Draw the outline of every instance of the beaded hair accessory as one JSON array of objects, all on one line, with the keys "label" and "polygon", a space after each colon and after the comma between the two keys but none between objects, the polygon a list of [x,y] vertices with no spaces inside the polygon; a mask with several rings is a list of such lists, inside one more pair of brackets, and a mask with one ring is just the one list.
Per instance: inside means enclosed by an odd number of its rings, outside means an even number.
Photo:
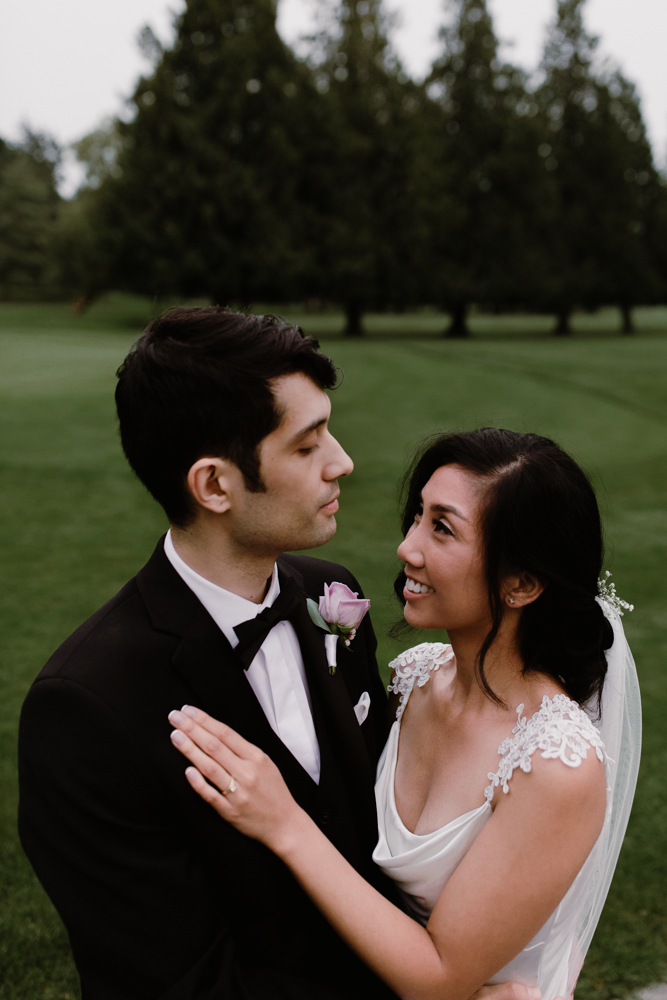
[{"label": "beaded hair accessory", "polygon": [[598,580],[598,597],[615,609],[620,616],[624,615],[624,609],[630,611],[634,611],[634,606],[626,602],[616,595],[615,583],[609,581],[611,575],[610,571],[606,571],[604,577]]}]

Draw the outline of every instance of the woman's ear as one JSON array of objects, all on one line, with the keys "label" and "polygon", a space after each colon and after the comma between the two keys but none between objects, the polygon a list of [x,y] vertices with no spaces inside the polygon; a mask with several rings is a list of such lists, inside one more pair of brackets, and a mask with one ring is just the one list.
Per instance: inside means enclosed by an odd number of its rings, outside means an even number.
[{"label": "woman's ear", "polygon": [[240,472],[234,464],[222,458],[204,457],[193,464],[188,473],[187,480],[187,486],[193,498],[197,504],[212,513],[219,514],[225,513],[231,509],[233,492],[238,483]]},{"label": "woman's ear", "polygon": [[507,578],[503,590],[505,605],[511,609],[519,610],[535,601],[543,592],[546,587],[534,576],[527,573],[521,573]]}]

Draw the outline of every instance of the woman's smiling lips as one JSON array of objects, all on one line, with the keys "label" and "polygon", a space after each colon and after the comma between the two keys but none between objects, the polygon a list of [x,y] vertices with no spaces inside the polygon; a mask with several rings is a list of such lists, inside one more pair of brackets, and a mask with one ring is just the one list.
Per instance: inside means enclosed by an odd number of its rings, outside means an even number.
[{"label": "woman's smiling lips", "polygon": [[408,600],[414,600],[422,597],[429,596],[435,592],[435,589],[426,584],[421,583],[406,574],[406,583],[403,592],[404,597]]}]

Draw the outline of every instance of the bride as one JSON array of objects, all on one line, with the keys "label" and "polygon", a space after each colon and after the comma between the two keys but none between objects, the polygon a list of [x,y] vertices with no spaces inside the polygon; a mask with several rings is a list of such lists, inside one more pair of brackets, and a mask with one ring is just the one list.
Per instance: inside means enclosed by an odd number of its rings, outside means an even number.
[{"label": "bride", "polygon": [[283,860],[339,934],[400,998],[466,1000],[485,983],[513,981],[541,989],[543,1000],[571,994],[607,894],[626,827],[636,781],[640,739],[640,708],[636,675],[619,616],[625,606],[605,580],[597,591],[602,564],[602,532],[595,494],[583,471],[556,443],[536,435],[489,429],[441,436],[431,442],[414,464],[407,489],[399,556],[405,567],[395,584],[409,627],[447,630],[451,645],[421,642],[391,663],[395,718],[378,769],[376,789],[379,836],[373,859],[398,885],[406,909],[398,909],[361,878],[293,799],[271,759],[226,726],[190,706],[170,719],[181,733],[179,749],[194,765],[185,772],[193,788],[239,831],[264,843]]}]

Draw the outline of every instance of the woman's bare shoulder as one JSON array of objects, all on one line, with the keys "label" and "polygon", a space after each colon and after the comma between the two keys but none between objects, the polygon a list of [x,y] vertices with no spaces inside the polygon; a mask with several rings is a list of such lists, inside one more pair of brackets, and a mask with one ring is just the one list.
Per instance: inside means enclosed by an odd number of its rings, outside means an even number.
[{"label": "woman's bare shoulder", "polygon": [[496,807],[511,791],[515,799],[545,803],[548,799],[551,809],[563,809],[568,812],[587,805],[597,813],[600,804],[604,807],[606,785],[605,766],[606,753],[599,732],[586,712],[563,693],[552,697],[545,695],[538,711],[529,718],[522,714],[523,705],[517,709],[517,723],[512,734],[499,748],[500,759],[498,771],[488,776],[491,782],[486,791],[487,801],[496,798]]}]

